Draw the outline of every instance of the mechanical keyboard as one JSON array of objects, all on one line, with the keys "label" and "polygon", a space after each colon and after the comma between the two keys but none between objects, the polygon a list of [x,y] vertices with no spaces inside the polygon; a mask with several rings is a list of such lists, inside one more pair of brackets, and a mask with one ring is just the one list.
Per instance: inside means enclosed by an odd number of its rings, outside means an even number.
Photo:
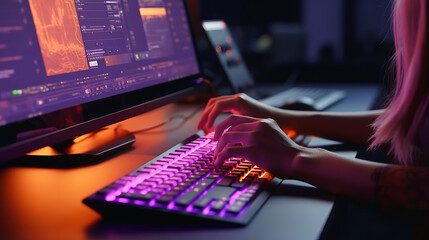
[{"label": "mechanical keyboard", "polygon": [[198,133],[165,153],[106,186],[82,201],[87,205],[106,216],[132,215],[133,219],[141,217],[145,218],[149,216],[168,219],[174,216],[202,219],[242,225],[247,225],[274,190],[282,181],[245,159],[231,158],[218,168],[213,165],[213,155],[216,144],[212,139],[215,133],[206,134]]}]

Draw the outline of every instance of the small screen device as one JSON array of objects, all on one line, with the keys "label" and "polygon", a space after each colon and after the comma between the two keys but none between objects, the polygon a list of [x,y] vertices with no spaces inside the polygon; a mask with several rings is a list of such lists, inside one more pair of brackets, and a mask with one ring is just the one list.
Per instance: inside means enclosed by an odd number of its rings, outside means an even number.
[{"label": "small screen device", "polygon": [[211,45],[215,51],[219,62],[232,88],[235,93],[242,92],[250,89],[254,85],[254,81],[243,59],[238,47],[231,34],[226,23],[221,20],[209,20],[202,23],[202,24],[208,39]]}]

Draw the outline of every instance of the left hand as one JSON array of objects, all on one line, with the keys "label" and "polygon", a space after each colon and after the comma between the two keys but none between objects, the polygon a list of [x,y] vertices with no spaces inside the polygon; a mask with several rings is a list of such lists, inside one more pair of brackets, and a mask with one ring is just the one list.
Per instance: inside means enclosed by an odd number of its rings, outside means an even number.
[{"label": "left hand", "polygon": [[236,115],[232,115],[217,126],[215,133],[214,140],[218,142],[215,152],[215,164],[220,165],[226,160],[231,157],[244,158],[252,162],[258,166],[280,178],[292,178],[296,175],[295,168],[299,153],[307,149],[292,141],[280,128],[274,120],[270,119],[261,119],[250,117]]}]

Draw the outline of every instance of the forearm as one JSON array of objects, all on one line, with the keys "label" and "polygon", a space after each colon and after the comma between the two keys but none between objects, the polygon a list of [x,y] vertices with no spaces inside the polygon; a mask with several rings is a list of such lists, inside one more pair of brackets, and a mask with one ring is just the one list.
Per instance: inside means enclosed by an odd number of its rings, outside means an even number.
[{"label": "forearm", "polygon": [[374,170],[377,168],[387,166],[384,164],[357,159],[352,159],[344,157],[323,149],[315,148],[308,148],[299,154],[294,165],[296,172],[295,178],[302,181],[307,182],[319,188],[335,194],[346,196],[366,201],[372,201],[374,194],[375,184],[371,179]]},{"label": "forearm", "polygon": [[376,110],[374,111],[356,112],[344,113],[322,112],[310,112],[312,111],[305,112],[297,111],[279,112],[276,120],[283,129],[291,128],[301,134],[317,136],[320,137],[340,141],[361,144],[367,144],[370,137],[372,136],[373,132],[371,125],[374,121],[382,112],[382,110]]},{"label": "forearm", "polygon": [[297,170],[296,178],[314,185],[320,188],[335,194],[346,196],[376,204],[385,212],[402,218],[420,221],[424,220],[429,222],[429,168],[423,167],[411,167],[396,165],[390,165],[355,159],[349,159],[321,149],[308,149],[297,157],[295,166]]}]

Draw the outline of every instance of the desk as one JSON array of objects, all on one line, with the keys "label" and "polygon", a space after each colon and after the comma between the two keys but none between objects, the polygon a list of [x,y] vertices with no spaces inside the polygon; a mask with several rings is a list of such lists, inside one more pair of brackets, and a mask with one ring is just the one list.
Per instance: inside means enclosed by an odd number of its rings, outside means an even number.
[{"label": "desk", "polygon": [[[251,223],[245,227],[232,227],[204,225],[196,227],[185,223],[171,224],[130,223],[104,223],[100,215],[82,203],[83,199],[109,183],[140,166],[194,133],[196,124],[202,111],[202,105],[171,104],[120,123],[123,128],[133,131],[158,124],[173,114],[189,114],[199,108],[199,112],[185,122],[178,119],[156,130],[135,135],[137,140],[133,147],[110,157],[97,165],[71,169],[50,169],[15,167],[0,169],[0,239],[117,239],[207,239],[314,239],[319,237],[333,205],[334,197],[308,185],[297,181],[285,181],[261,209]],[[349,97],[331,108],[332,111],[345,111],[364,110],[369,108],[377,93],[377,87],[373,85],[336,85],[336,87],[346,90]]]}]

